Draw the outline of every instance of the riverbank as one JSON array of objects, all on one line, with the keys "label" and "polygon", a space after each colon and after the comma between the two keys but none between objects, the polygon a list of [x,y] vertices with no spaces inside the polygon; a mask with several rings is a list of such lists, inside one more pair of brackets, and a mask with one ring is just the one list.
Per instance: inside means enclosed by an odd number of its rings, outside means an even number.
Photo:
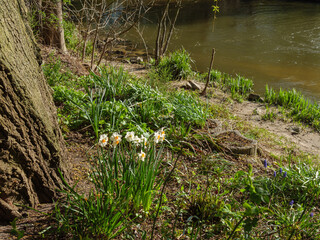
[{"label": "riverbank", "polygon": [[[253,224],[251,234],[259,236],[270,233],[283,237],[290,235],[296,224],[314,223],[301,229],[311,235],[319,220],[319,204],[305,207],[307,213],[302,214],[300,205],[312,189],[309,185],[304,189],[299,179],[316,182],[318,177],[312,178],[317,170],[320,145],[320,135],[312,129],[287,119],[280,109],[257,102],[250,102],[242,98],[235,101],[227,90],[222,90],[215,84],[211,84],[206,96],[199,97],[199,90],[183,90],[190,80],[202,90],[205,83],[190,75],[187,80],[163,82],[151,81],[147,70],[143,65],[115,62],[105,62],[116,68],[106,72],[103,81],[114,76],[118,79],[122,78],[121,84],[110,86],[115,97],[107,100],[105,110],[109,112],[99,122],[98,133],[106,133],[111,137],[108,115],[116,113],[114,125],[121,122],[120,133],[124,137],[128,127],[134,128],[137,133],[140,129],[122,122],[133,120],[146,131],[154,131],[155,135],[158,129],[165,126],[166,143],[164,147],[165,154],[161,160],[160,171],[156,179],[168,179],[164,188],[153,189],[155,195],[148,213],[141,206],[136,212],[136,217],[130,215],[122,217],[129,220],[124,232],[116,239],[124,239],[126,235],[134,239],[143,239],[143,235],[150,237],[154,230],[154,239],[162,239],[170,236],[177,239],[189,239],[198,235],[198,239],[223,239],[242,236],[247,225],[240,222],[241,218],[246,218],[248,222],[259,219],[259,223]],[[78,181],[77,190],[80,194],[79,203],[89,203],[90,192],[94,189],[93,183],[89,178],[98,148],[93,125],[81,118],[81,109],[90,105],[88,100],[78,108],[74,108],[68,101],[72,95],[74,102],[86,100],[86,91],[82,86],[92,87],[92,103],[98,103],[101,96],[98,83],[84,77],[90,73],[85,69],[87,65],[75,58],[67,55],[61,55],[52,49],[44,48],[43,54],[45,71],[55,93],[54,97],[58,108],[59,120],[67,142],[68,158],[72,165],[72,178],[74,182]],[[47,218],[29,210],[29,217],[17,221],[17,230],[26,232],[24,239],[34,239],[42,237],[37,233],[49,227],[56,230],[43,232],[47,238],[69,239],[73,230],[57,233],[56,228],[57,215]],[[305,217],[303,221],[284,223],[277,225],[272,224],[273,220],[280,221],[276,211],[286,214],[296,214]],[[295,169],[304,165],[311,166],[307,176]],[[48,206],[39,206],[39,210],[51,213],[53,205]],[[12,226],[1,228],[2,238],[10,236],[3,233],[10,231]],[[265,188],[270,181],[274,186],[281,187],[281,191]],[[239,146],[253,148],[239,154]],[[131,76],[116,70],[119,66],[124,68]],[[251,199],[255,194],[262,198],[258,201]],[[118,112],[112,106],[122,109],[129,109]],[[286,224],[288,231],[283,231],[282,224]],[[94,239],[98,237],[90,234],[86,237]],[[251,215],[246,211],[250,206],[252,210]],[[78,221],[67,217],[67,222]],[[259,187],[267,191],[261,194]],[[275,201],[279,206],[267,203]],[[273,226],[268,233],[269,222]],[[300,231],[296,231],[301,236],[306,236]],[[253,186],[245,180],[251,179]],[[92,200],[89,204],[96,204],[96,200]],[[89,234],[84,230],[78,234]],[[52,69],[56,69],[55,73],[50,75]],[[81,119],[83,125],[76,125]],[[296,205],[288,205],[292,200]],[[66,93],[70,96],[62,99]],[[292,194],[293,189],[300,190]],[[281,176],[286,171],[286,178]],[[152,134],[149,139],[153,141]],[[162,203],[157,199],[163,199]],[[134,119],[129,117],[135,115]]]},{"label": "riverbank", "polygon": [[[318,26],[320,19],[319,3],[306,1],[280,1],[269,0],[261,2],[255,1],[238,1],[228,0],[219,2],[220,9],[213,27],[212,1],[201,1],[187,5],[181,9],[169,50],[173,51],[183,46],[190,54],[195,63],[195,69],[205,72],[209,66],[212,48],[216,49],[214,68],[235,76],[239,74],[254,80],[256,92],[263,94],[267,84],[277,90],[281,88],[286,90],[294,88],[305,96],[315,101],[320,101],[320,91],[319,78],[320,74],[319,49],[319,38],[320,30]],[[144,41],[153,48],[155,42],[157,25],[157,16],[161,9],[157,9],[150,15],[150,20],[143,23],[143,31]],[[140,37],[133,32],[128,38],[135,42],[141,41]]]}]

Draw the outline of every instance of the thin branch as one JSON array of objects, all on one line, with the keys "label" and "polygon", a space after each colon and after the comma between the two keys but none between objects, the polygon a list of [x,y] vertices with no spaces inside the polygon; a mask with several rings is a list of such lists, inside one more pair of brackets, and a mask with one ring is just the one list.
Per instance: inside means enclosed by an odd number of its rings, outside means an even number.
[{"label": "thin branch", "polygon": [[172,22],[171,26],[167,40],[165,44],[163,52],[165,53],[167,50],[169,43],[171,39],[175,24],[177,20],[181,7],[181,0],[177,3],[178,7],[173,23]]},{"label": "thin branch", "polygon": [[212,49],[212,54],[211,58],[210,65],[208,73],[207,80],[205,87],[201,93],[201,95],[206,95],[206,91],[209,84],[211,72],[211,70],[213,66],[215,52],[215,48]]}]

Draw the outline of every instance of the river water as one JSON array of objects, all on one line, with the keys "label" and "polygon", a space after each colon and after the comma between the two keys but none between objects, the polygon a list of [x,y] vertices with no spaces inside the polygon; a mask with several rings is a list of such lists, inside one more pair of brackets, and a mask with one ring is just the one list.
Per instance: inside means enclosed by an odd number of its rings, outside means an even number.
[{"label": "river water", "polygon": [[[175,32],[170,45],[170,50],[178,49],[182,47],[188,51],[194,61],[194,68],[200,71],[207,71],[210,60],[212,47],[216,49],[214,68],[232,74],[239,74],[254,80],[256,92],[263,93],[266,84],[277,89],[281,88],[286,89],[295,88],[310,98],[319,101],[320,97],[320,5],[319,1],[254,0],[222,0],[220,4],[220,11],[213,25],[212,1],[201,0],[197,2],[184,4],[177,23]],[[147,20],[141,21],[141,27],[145,39],[150,47],[154,46],[156,36],[157,20],[160,14],[161,6],[150,13]],[[135,41],[140,41],[136,34],[132,33],[126,36]]]}]

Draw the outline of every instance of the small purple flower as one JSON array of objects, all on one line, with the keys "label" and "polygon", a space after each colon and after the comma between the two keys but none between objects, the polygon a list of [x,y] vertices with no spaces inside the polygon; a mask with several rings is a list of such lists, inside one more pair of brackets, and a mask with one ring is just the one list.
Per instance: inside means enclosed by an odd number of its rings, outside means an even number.
[{"label": "small purple flower", "polygon": [[312,211],[310,214],[310,217],[313,217],[314,215],[314,213]]},{"label": "small purple flower", "polygon": [[289,203],[290,207],[291,206],[294,204],[294,200],[291,200]]},{"label": "small purple flower", "polygon": [[280,169],[280,173],[281,175],[283,171],[281,167]]},{"label": "small purple flower", "polygon": [[285,178],[287,176],[287,172],[284,172],[283,177]]},{"label": "small purple flower", "polygon": [[277,174],[275,170],[273,175],[275,178]]},{"label": "small purple flower", "polygon": [[263,163],[265,168],[267,168],[267,164],[268,165],[266,158]]}]

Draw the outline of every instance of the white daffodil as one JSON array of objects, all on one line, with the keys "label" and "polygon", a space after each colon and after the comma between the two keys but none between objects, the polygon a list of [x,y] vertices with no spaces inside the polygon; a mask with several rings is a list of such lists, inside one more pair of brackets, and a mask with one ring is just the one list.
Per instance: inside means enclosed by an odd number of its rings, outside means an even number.
[{"label": "white daffodil", "polygon": [[146,155],[142,150],[138,155],[140,160],[143,161],[145,160]]},{"label": "white daffodil", "polygon": [[99,143],[98,143],[101,147],[105,147],[106,146],[108,142],[108,138],[107,134],[102,134],[99,139]]},{"label": "white daffodil", "polygon": [[154,136],[154,141],[155,143],[159,143],[159,142],[161,138],[161,136],[159,132],[156,132]]},{"label": "white daffodil", "polygon": [[165,135],[165,133],[164,128],[161,128],[159,132],[160,132],[161,135]]},{"label": "white daffodil", "polygon": [[134,136],[133,140],[132,141],[134,144],[139,145],[141,141],[141,140],[138,136]]},{"label": "white daffodil", "polygon": [[121,135],[116,132],[114,132],[110,138],[111,141],[121,141],[121,137],[122,139]]},{"label": "white daffodil", "polygon": [[155,137],[154,139],[155,143],[163,142],[165,139],[165,133],[163,128],[161,129],[155,133]]},{"label": "white daffodil", "polygon": [[147,138],[142,135],[141,135],[140,139],[142,144],[145,146],[147,145]]},{"label": "white daffodil", "polygon": [[129,142],[133,141],[135,136],[134,133],[135,132],[127,132],[125,136],[125,139]]},{"label": "white daffodil", "polygon": [[120,142],[121,141],[116,140],[118,141],[112,141],[112,146],[115,148]]},{"label": "white daffodil", "polygon": [[163,127],[160,131],[160,140],[161,142],[165,140],[165,132]]},{"label": "white daffodil", "polygon": [[111,137],[110,138],[110,139],[112,142],[113,147],[115,147],[120,143],[121,139],[121,135],[119,135],[119,134],[115,132],[116,133],[113,133]]}]

